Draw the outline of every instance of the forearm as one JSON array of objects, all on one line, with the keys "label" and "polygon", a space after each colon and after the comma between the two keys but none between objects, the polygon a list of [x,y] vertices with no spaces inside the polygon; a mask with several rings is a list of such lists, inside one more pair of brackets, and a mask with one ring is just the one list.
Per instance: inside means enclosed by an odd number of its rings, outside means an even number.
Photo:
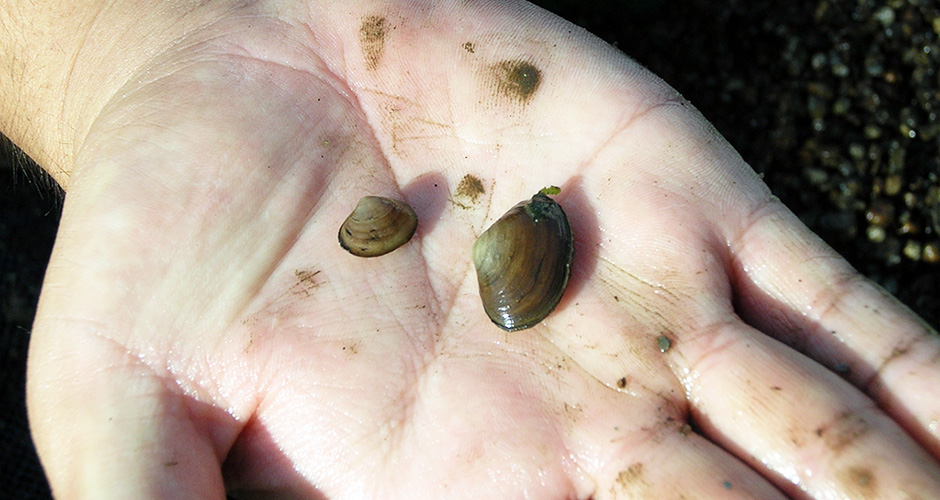
[{"label": "forearm", "polygon": [[157,0],[113,2],[98,0],[78,2],[38,2],[22,0],[0,0],[0,102],[0,130],[42,166],[64,187],[68,186],[74,158],[89,128],[109,99],[153,57],[179,37],[184,30],[192,28],[201,16],[191,16],[195,4]]}]

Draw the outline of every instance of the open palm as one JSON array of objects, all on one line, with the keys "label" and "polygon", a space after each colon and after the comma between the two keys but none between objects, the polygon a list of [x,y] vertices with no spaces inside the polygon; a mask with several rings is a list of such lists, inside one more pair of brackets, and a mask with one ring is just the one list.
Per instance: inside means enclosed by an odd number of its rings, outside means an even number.
[{"label": "open palm", "polygon": [[[360,499],[365,498],[940,498],[936,340],[915,317],[856,274],[791,215],[713,129],[668,86],[584,32],[525,3],[396,2],[382,6],[260,3],[214,17],[147,62],[105,106],[80,147],[36,323],[30,363],[30,411],[36,441],[56,494],[71,498],[222,498],[226,487],[235,497]],[[557,311],[532,329],[508,334],[489,322],[480,302],[469,250],[477,236],[507,209],[548,185],[557,185],[577,243],[571,283]],[[391,254],[372,259],[353,258],[336,243],[337,228],[360,197],[369,194],[406,199],[421,220],[414,240]]]}]

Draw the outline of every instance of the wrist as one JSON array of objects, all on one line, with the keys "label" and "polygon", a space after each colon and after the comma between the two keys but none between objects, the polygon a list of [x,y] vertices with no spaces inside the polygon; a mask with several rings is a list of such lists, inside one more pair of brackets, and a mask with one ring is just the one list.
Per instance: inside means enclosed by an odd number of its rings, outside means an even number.
[{"label": "wrist", "polygon": [[194,29],[207,20],[208,6],[199,7],[199,12],[175,1],[150,0],[116,3],[99,0],[87,2],[32,2],[20,0],[0,0],[0,24],[5,35],[0,40],[0,109],[0,130],[56,179],[59,184],[67,188],[75,155],[92,123],[115,93],[147,64],[148,60],[168,47],[188,30]]}]

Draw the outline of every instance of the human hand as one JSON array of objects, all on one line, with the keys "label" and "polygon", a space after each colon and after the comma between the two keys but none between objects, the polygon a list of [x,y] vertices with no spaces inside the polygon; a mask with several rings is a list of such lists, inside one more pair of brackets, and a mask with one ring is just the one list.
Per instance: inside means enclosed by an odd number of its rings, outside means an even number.
[{"label": "human hand", "polygon": [[[787,212],[729,146],[669,87],[578,29],[525,4],[324,5],[255,4],[220,14],[198,10],[174,42],[126,75],[126,82],[78,125],[66,207],[33,333],[29,380],[31,423],[54,492],[62,498],[221,498],[225,487],[237,496],[291,498],[832,498],[938,497],[937,339],[909,312],[862,278]],[[507,334],[489,323],[480,304],[469,251],[476,236],[507,209],[550,183],[558,186],[577,241],[571,285],[557,311],[532,330]],[[407,198],[421,219],[415,240],[387,256],[366,260],[347,255],[335,241],[338,225],[364,193]],[[671,348],[660,353],[659,337],[669,338]]]}]

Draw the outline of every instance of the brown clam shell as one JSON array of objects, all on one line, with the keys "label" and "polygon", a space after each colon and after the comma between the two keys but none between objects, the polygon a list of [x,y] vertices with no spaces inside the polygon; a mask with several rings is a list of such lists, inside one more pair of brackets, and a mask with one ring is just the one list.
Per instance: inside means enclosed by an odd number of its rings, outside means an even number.
[{"label": "brown clam shell", "polygon": [[417,217],[413,209],[405,202],[377,196],[365,196],[360,199],[356,207],[341,225],[338,236],[340,245],[352,254],[361,257],[375,257],[391,252],[409,241],[417,228]]},{"label": "brown clam shell", "polygon": [[473,247],[472,254],[477,273],[480,295],[486,312],[492,322],[504,330],[513,331],[529,328],[544,320],[556,307],[567,287],[574,250],[573,239],[567,218],[562,207],[544,193],[554,193],[547,188],[533,196],[531,200],[517,204],[479,236]]}]

